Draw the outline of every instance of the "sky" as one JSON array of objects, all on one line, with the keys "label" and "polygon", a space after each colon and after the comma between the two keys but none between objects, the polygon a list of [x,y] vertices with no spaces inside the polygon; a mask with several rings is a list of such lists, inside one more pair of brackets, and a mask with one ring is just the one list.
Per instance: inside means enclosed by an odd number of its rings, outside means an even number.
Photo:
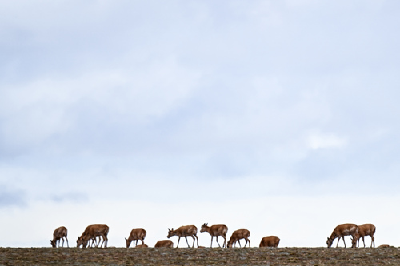
[{"label": "sky", "polygon": [[228,225],[228,237],[235,229],[246,228],[251,231],[251,246],[256,248],[263,236],[278,235],[281,247],[322,247],[336,225],[345,223],[376,224],[376,244],[400,245],[400,236],[390,229],[400,223],[400,214],[395,210],[400,198],[400,127],[397,121],[400,114],[400,52],[400,2],[392,0],[344,0],[332,1],[298,0],[200,1],[196,0],[146,1],[93,0],[85,1],[17,0],[0,2],[0,247],[50,247],[54,229],[63,225],[67,227],[70,246],[76,246],[76,240],[89,224],[109,224],[109,246],[123,247],[131,229],[144,227],[147,231],[145,242],[151,247],[159,240],[167,239],[168,229],[190,224],[198,226],[199,245],[210,246],[210,235],[199,232],[203,223]]}]

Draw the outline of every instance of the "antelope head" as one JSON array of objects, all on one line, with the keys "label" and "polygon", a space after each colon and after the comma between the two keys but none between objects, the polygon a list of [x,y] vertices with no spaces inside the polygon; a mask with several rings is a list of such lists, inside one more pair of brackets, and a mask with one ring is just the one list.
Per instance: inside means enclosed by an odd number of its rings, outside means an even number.
[{"label": "antelope head", "polygon": [[352,248],[355,248],[357,246],[357,242],[359,238],[359,235],[357,234],[355,234],[354,238],[352,235],[351,240],[352,244]]},{"label": "antelope head", "polygon": [[77,248],[79,248],[83,243],[83,238],[81,235],[79,238],[78,236],[77,244]]},{"label": "antelope head", "polygon": [[333,240],[331,238],[327,237],[327,239],[326,243],[328,248],[330,248],[333,242]]},{"label": "antelope head", "polygon": [[169,238],[176,235],[175,234],[173,227],[172,229],[170,229],[168,228],[169,231],[168,232],[167,238]]},{"label": "antelope head", "polygon": [[126,242],[126,248],[129,248],[131,243],[131,241],[125,238]]},{"label": "antelope head", "polygon": [[204,223],[201,228],[200,232],[202,233],[203,232],[207,232],[208,225],[207,227],[208,223]]},{"label": "antelope head", "polygon": [[50,240],[50,244],[51,244],[53,248],[56,248],[56,242],[54,240]]}]

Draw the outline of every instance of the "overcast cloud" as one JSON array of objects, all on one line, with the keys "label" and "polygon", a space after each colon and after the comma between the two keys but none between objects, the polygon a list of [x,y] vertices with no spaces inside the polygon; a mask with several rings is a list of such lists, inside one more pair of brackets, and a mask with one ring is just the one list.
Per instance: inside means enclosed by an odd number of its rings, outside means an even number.
[{"label": "overcast cloud", "polygon": [[[377,244],[400,245],[400,237],[390,234],[390,227],[400,223],[400,217],[391,210],[395,201],[399,202],[400,145],[399,134],[400,64],[399,51],[400,3],[388,0],[354,1],[318,1],[310,0],[262,1],[25,1],[0,1],[0,213],[0,246],[47,246],[55,228],[64,224],[69,230],[70,245],[89,223],[106,223],[110,225],[110,246],[122,246],[132,227],[147,228],[149,246],[166,237],[167,229],[185,224],[226,223],[230,232],[245,227],[252,231],[252,246],[257,246],[262,236],[279,235],[283,246],[324,246],[326,238],[338,223],[375,223]],[[35,226],[35,233],[27,235],[16,229],[27,225]],[[210,237],[200,234],[200,244],[208,245]]]}]

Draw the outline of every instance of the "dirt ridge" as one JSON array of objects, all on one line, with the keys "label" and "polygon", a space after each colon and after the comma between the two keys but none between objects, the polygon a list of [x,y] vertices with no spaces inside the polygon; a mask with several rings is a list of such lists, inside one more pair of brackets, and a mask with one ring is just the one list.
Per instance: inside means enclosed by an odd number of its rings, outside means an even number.
[{"label": "dirt ridge", "polygon": [[0,248],[0,265],[250,265],[371,265],[400,265],[400,250],[396,248],[360,248],[356,249],[332,248],[247,248],[239,249],[205,248],[200,249],[184,248],[174,249],[163,248],[131,249],[121,248],[109,248],[105,249],[97,248],[86,249],[68,248]]}]

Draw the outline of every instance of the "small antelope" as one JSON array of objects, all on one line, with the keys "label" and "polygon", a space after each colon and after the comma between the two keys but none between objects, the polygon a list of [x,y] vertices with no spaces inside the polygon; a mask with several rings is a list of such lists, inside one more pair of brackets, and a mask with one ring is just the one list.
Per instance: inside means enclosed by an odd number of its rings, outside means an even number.
[{"label": "small antelope", "polygon": [[[78,238],[77,242],[78,248],[81,244],[83,248],[87,248],[88,241],[92,240],[92,245],[96,241],[96,237],[101,237],[102,241],[102,242],[100,246],[102,246],[104,242],[104,247],[107,247],[108,238],[107,237],[109,231],[109,227],[107,225],[103,224],[94,224],[86,227],[85,231],[83,232],[81,237],[78,237]],[[101,240],[100,239],[96,245],[97,246],[99,245]]]},{"label": "small antelope", "polygon": [[132,229],[130,233],[130,235],[128,239],[125,238],[126,242],[126,248],[129,248],[132,241],[136,240],[136,246],[138,245],[138,241],[140,240],[142,241],[142,245],[144,245],[144,239],[146,236],[146,230],[141,228],[136,228],[138,229]]},{"label": "small antelope", "polygon": [[378,248],[387,248],[394,247],[387,244],[381,244],[383,245],[379,245]]},{"label": "small antelope", "polygon": [[236,242],[238,242],[241,248],[240,239],[245,239],[246,241],[245,246],[244,246],[245,248],[248,242],[250,248],[250,240],[247,238],[250,237],[250,231],[246,229],[239,229],[235,231],[234,231],[231,236],[230,239],[227,244],[227,247],[230,248],[234,245],[236,245]]},{"label": "small antelope", "polygon": [[204,223],[201,228],[201,229],[200,233],[207,232],[211,235],[211,242],[210,247],[212,247],[213,238],[216,237],[217,243],[219,247],[221,247],[218,241],[218,237],[221,236],[224,238],[224,243],[222,247],[226,247],[226,234],[228,229],[226,225],[222,224],[213,225],[209,227],[208,224],[209,223]]},{"label": "small antelope", "polygon": [[144,244],[139,244],[141,245],[136,245],[135,248],[148,248],[148,245]]},{"label": "small antelope", "polygon": [[53,248],[56,248],[58,243],[58,248],[60,244],[60,239],[62,239],[62,248],[64,244],[64,237],[67,243],[67,247],[69,247],[69,245],[67,237],[67,230],[65,226],[62,226],[54,230],[53,236],[53,240],[50,240],[50,242]]},{"label": "small antelope", "polygon": [[364,248],[366,247],[365,244],[364,237],[366,236],[370,236],[371,238],[371,243],[370,247],[371,249],[373,244],[375,248],[374,238],[374,234],[376,230],[376,227],[372,224],[365,224],[358,226],[358,231],[352,239],[353,248],[354,247],[356,247],[356,242],[357,244],[357,248],[359,245],[359,241],[361,236],[364,246]]},{"label": "small antelope", "polygon": [[280,239],[276,236],[270,236],[266,237],[263,237],[259,245],[260,249],[262,247],[273,247],[277,248],[280,241]]},{"label": "small antelope", "polygon": [[173,244],[174,245],[172,241],[170,240],[161,240],[163,241],[158,241],[155,245],[154,247],[157,248],[167,247],[168,248],[173,248]]},{"label": "small antelope", "polygon": [[334,240],[334,239],[338,237],[337,248],[341,237],[342,238],[346,249],[346,245],[345,241],[344,236],[348,236],[350,235],[354,238],[355,235],[358,231],[358,226],[354,224],[342,224],[337,226],[336,226],[330,237],[327,237],[327,239],[326,243],[328,248],[330,248]]},{"label": "small antelope", "polygon": [[187,236],[191,236],[192,237],[194,242],[193,243],[193,249],[197,238],[197,246],[198,246],[197,227],[193,225],[185,225],[187,226],[182,226],[175,230],[172,228],[173,229],[168,229],[169,231],[167,237],[169,238],[173,236],[178,236],[178,243],[177,247],[178,249],[180,239],[181,237],[185,237],[187,243],[189,248],[190,248],[190,246],[187,240]]}]

